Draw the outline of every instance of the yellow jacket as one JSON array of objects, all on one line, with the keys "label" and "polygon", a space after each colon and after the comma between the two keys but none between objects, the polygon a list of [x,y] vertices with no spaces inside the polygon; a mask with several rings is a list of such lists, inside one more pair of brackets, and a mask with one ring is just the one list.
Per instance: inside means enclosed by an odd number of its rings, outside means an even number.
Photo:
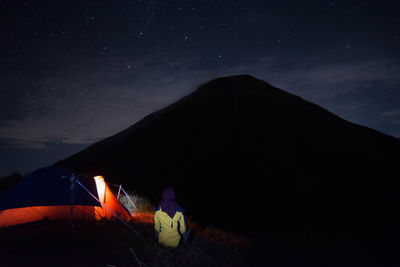
[{"label": "yellow jacket", "polygon": [[158,240],[159,244],[169,247],[178,247],[182,234],[186,232],[186,224],[184,214],[182,209],[178,206],[177,212],[175,214],[172,218],[166,213],[161,210],[161,207],[158,207],[155,212],[154,220],[155,224],[155,229],[158,233]]}]

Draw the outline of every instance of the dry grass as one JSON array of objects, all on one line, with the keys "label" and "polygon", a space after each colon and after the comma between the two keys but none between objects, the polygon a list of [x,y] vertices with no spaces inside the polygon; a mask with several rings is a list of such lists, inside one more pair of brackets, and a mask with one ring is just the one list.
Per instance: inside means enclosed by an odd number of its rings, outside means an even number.
[{"label": "dry grass", "polygon": [[[188,243],[183,244],[177,248],[166,248],[158,245],[154,237],[153,223],[148,223],[148,217],[146,217],[146,222],[137,220],[135,226],[151,245],[145,253],[140,255],[144,262],[148,266],[237,266],[254,266],[254,257],[251,256],[252,252],[252,245],[250,241],[238,238],[235,236],[219,230],[197,226],[192,230]],[[140,216],[136,219],[144,218]]]},{"label": "dry grass", "polygon": [[188,242],[177,248],[166,248],[159,245],[155,240],[153,221],[154,208],[148,200],[138,197],[132,196],[132,200],[138,205],[138,211],[133,213],[136,220],[129,223],[130,228],[116,220],[110,221],[75,221],[73,228],[69,222],[46,221],[12,227],[0,230],[0,250],[1,266],[107,266],[107,264],[117,266],[138,266],[136,257],[142,266],[300,266],[398,266],[381,264],[382,260],[392,261],[397,258],[397,250],[390,254],[387,249],[377,250],[375,246],[371,248],[365,247],[360,248],[357,242],[350,243],[348,239],[325,239],[319,232],[315,236],[319,239],[314,242],[311,234],[307,236],[307,240],[299,240],[292,232],[284,231],[271,231],[259,240],[250,240],[219,229],[201,226],[189,218],[188,225],[193,230]]},{"label": "dry grass", "polygon": [[250,266],[248,256],[250,247],[246,245],[230,244],[209,239],[200,233],[193,232],[189,242],[177,248],[168,248],[158,245],[154,235],[153,224],[136,221],[129,224],[136,232],[117,221],[81,222],[76,221],[71,229],[69,222],[45,221],[41,222],[23,225],[0,231],[2,242],[0,242],[0,255],[2,262],[1,266],[104,266],[108,264],[116,266],[138,266],[136,258],[140,261],[142,266]]},{"label": "dry grass", "polygon": [[139,195],[132,191],[126,191],[127,195],[125,195],[122,191],[119,200],[124,207],[132,214],[145,213],[154,213],[155,208],[154,206],[149,199]]},{"label": "dry grass", "polygon": [[174,249],[161,247],[156,242],[153,229],[154,219],[154,205],[147,199],[138,195],[133,192],[128,192],[128,195],[136,207],[135,210],[132,204],[125,195],[120,198],[121,203],[129,210],[135,219],[135,223],[140,232],[145,235],[147,240],[151,240],[152,245],[151,250],[146,252],[152,255],[143,256],[148,259],[146,264],[149,266],[249,266],[248,256],[252,245],[250,240],[221,230],[209,227],[204,227],[198,224],[189,217],[187,222],[188,226],[191,230],[191,235],[188,242],[179,247]]}]

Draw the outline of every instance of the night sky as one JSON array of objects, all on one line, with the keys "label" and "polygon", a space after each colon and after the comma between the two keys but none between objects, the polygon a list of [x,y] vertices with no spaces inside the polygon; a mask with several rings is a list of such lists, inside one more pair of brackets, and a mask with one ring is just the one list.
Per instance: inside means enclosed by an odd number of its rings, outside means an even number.
[{"label": "night sky", "polygon": [[249,1],[199,1],[123,1],[62,1],[58,0],[12,1],[0,0],[0,176],[16,171],[24,173],[45,166],[81,150],[92,143],[114,134],[130,126],[148,114],[177,100],[208,80],[221,76],[247,73],[323,107],[347,120],[370,127],[387,134],[400,138],[400,8],[396,1]]}]

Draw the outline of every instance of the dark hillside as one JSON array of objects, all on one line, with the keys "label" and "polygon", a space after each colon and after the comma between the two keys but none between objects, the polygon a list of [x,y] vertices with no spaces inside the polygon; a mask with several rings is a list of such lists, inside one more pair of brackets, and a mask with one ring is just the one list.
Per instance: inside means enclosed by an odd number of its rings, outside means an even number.
[{"label": "dark hillside", "polygon": [[320,107],[248,75],[215,79],[179,101],[148,116],[128,129],[95,144],[76,155],[56,163],[88,175],[101,174],[114,183],[122,183],[157,202],[162,187],[173,184],[178,190],[179,200],[188,213],[201,223],[248,234],[266,234],[268,229],[289,229],[301,233],[310,229],[361,236],[368,230],[370,238],[392,237],[399,219],[398,211],[400,182],[397,169],[400,162],[400,140],[365,127],[348,122]]},{"label": "dark hillside", "polygon": [[20,182],[23,176],[19,173],[15,172],[11,174],[6,176],[0,177],[0,194],[7,191],[13,186],[19,182]]}]

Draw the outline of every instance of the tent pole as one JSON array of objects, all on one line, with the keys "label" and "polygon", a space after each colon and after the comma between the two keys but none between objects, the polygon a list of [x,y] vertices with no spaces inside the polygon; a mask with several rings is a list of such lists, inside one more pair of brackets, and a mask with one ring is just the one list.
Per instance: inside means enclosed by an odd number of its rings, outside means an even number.
[{"label": "tent pole", "polygon": [[118,201],[120,197],[120,193],[121,191],[122,185],[120,185],[119,188],[117,198]]},{"label": "tent pole", "polygon": [[136,210],[136,206],[135,205],[129,196],[123,188],[122,189],[122,190],[125,195],[131,203],[134,209]]},{"label": "tent pole", "polygon": [[74,192],[75,178],[74,174],[72,174],[70,179],[71,183],[70,190],[71,188],[71,198],[70,215],[70,225],[72,229],[73,227],[73,222],[72,220],[73,216],[74,200]]}]

